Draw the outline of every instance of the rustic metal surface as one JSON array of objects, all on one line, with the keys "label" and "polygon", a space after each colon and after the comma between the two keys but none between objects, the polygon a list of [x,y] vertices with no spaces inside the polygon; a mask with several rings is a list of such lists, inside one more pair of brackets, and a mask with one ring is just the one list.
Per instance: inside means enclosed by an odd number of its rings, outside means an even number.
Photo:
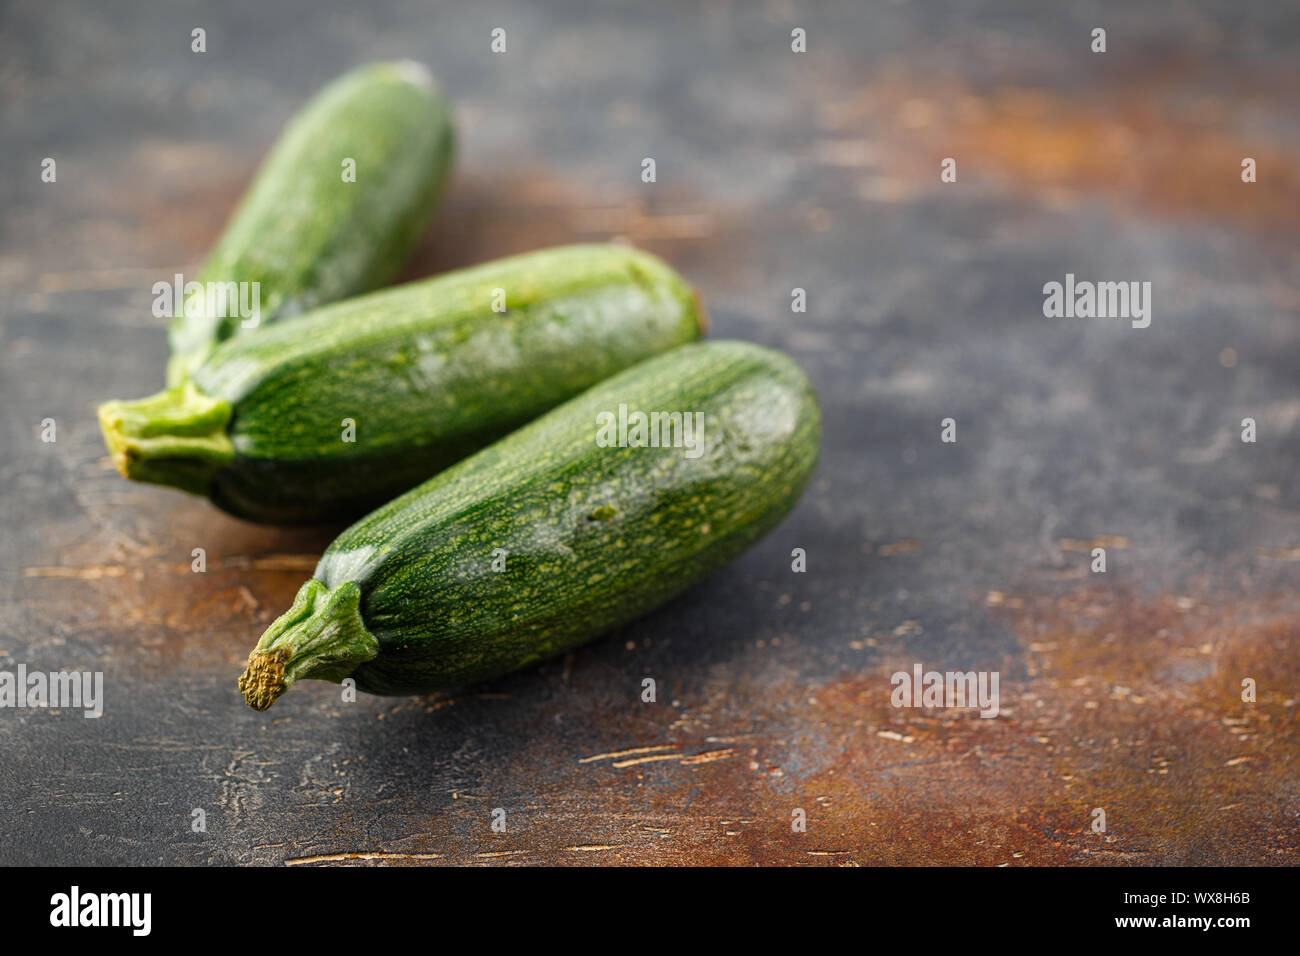
[{"label": "rustic metal surface", "polygon": [[[1297,17],[1287,4],[1126,4],[1076,13],[1026,3],[624,4],[593,20],[578,3],[322,4],[8,3],[0,14],[4,234],[0,240],[0,407],[3,411],[0,667],[105,672],[105,716],[0,709],[0,863],[983,863],[1295,863],[1300,845],[1300,736],[1297,732],[1300,549],[1298,253]],[[143,395],[162,384],[163,324],[150,315],[151,284],[196,267],[280,124],[323,81],[356,62],[401,54],[429,61],[458,107],[463,150],[449,198],[409,277],[555,242],[623,236],[669,258],[704,291],[717,334],[783,347],[809,371],[825,403],[824,452],[812,487],[794,514],[758,548],[679,601],[563,661],[443,699],[340,699],[332,684],[301,684],[265,715],[247,709],[234,686],[246,652],[306,576],[333,529],[277,530],[245,525],[178,493],[126,483],[108,465],[93,414],[98,400]],[[1041,286],[1065,276],[1153,282],[1152,325],[1043,318]],[[888,675],[912,667],[1000,671],[1003,714],[892,708]],[[1108,573],[1089,572],[1091,547],[1107,547]],[[943,156],[958,159],[958,183],[938,182]],[[489,30],[507,29],[508,53],[489,53]],[[1241,157],[1258,160],[1259,183],[1240,182]],[[1092,27],[1108,29],[1108,53],[1089,52]],[[639,181],[642,157],[657,159],[658,183]],[[207,54],[190,52],[192,27],[207,29]],[[808,313],[790,313],[793,287],[807,289]],[[1238,440],[1243,417],[1258,420],[1258,442]],[[793,547],[807,548],[808,573],[791,573]],[[793,27],[807,29],[808,53],[790,52]],[[190,572],[192,548],[207,549],[207,574]],[[57,158],[57,183],[40,182],[43,157]],[[658,703],[639,700],[645,676],[658,680]],[[1242,677],[1258,681],[1258,701],[1240,701]],[[957,420],[957,443],[939,441],[944,417]],[[39,441],[43,418],[57,420],[57,442]],[[1095,807],[1107,812],[1105,835],[1088,830]],[[807,833],[791,832],[792,809],[807,811]],[[193,809],[206,810],[207,832],[191,831]],[[506,832],[490,829],[493,808],[506,810]]]}]

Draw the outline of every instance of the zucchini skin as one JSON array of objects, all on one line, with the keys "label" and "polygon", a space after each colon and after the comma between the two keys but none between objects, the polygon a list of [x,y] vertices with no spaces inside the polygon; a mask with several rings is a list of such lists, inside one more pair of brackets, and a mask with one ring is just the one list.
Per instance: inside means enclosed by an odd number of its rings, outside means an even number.
[{"label": "zucchini skin", "polygon": [[[453,161],[454,137],[451,112],[423,65],[406,61],[374,64],[353,70],[325,86],[290,122],[269,153],[195,280],[202,282],[259,282],[259,326],[388,284],[404,263],[432,214]],[[172,355],[168,365],[168,385],[179,384],[223,340],[245,332],[240,318],[209,315],[197,301],[193,310],[180,310],[168,329]],[[343,159],[356,160],[355,182],[343,182]]]},{"label": "zucchini skin", "polygon": [[[683,346],[614,376],[374,512],[345,531],[329,546],[293,608],[270,627],[251,657],[241,686],[250,705],[263,710],[295,679],[354,677],[358,688],[376,695],[422,693],[490,678],[551,658],[637,617],[705,577],[771,529],[793,506],[812,473],[820,447],[820,413],[815,393],[801,370],[781,353],[748,343],[722,341]],[[641,410],[704,413],[703,454],[691,459],[678,448],[600,447],[596,415],[622,405]],[[491,567],[499,549],[506,551],[504,571]]]},{"label": "zucchini skin", "polygon": [[[705,319],[692,288],[668,266],[650,254],[618,245],[576,245],[529,253],[351,299],[222,343],[184,385],[133,403],[111,403],[101,408],[100,419],[116,463],[126,476],[208,495],[221,509],[250,520],[278,523],[357,517],[599,381],[639,361],[699,337]],[[506,312],[492,310],[497,291],[504,291]],[[353,441],[344,441],[347,421],[354,423]]]}]

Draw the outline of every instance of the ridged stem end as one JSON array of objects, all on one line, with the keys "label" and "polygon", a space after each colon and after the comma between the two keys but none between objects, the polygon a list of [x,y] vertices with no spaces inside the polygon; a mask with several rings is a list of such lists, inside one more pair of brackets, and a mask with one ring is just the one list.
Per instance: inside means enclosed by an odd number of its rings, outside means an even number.
[{"label": "ridged stem end", "polygon": [[132,401],[111,401],[99,406],[98,414],[107,447],[119,472],[130,479],[173,486],[195,494],[206,495],[214,475],[233,460],[235,451],[226,431],[232,412],[229,401],[204,395],[189,381],[148,397]]},{"label": "ridged stem end", "polygon": [[239,680],[239,688],[249,706],[258,711],[265,711],[286,690],[288,685],[284,679],[285,667],[288,657],[287,653],[282,650],[263,652],[254,650],[249,656],[246,668]]},{"label": "ridged stem end", "polygon": [[239,688],[249,706],[258,711],[267,710],[289,686],[301,679],[317,679],[341,682],[361,664],[378,656],[379,644],[365,627],[360,614],[360,589],[355,582],[346,582],[332,589],[312,578],[301,587],[291,608],[270,626],[249,656],[246,668],[239,680]]}]

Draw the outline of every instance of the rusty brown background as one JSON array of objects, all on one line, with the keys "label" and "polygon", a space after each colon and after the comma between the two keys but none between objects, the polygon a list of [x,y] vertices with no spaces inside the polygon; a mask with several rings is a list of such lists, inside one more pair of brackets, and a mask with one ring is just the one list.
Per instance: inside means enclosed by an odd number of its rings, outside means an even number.
[{"label": "rusty brown background", "polygon": [[[1299,643],[1300,433],[1298,18],[1294,4],[807,3],[583,4],[8,3],[1,13],[0,407],[3,411],[0,669],[105,671],[106,715],[0,710],[0,863],[906,864],[1295,864],[1300,843]],[[704,291],[718,336],[754,339],[792,353],[817,383],[826,413],[822,463],[797,512],[745,558],[637,625],[540,669],[442,698],[340,700],[333,684],[302,684],[265,715],[247,709],[234,686],[247,650],[294,593],[337,528],[279,530],[246,525],[180,493],[126,483],[109,466],[93,413],[98,401],[147,394],[162,384],[164,328],[150,313],[152,283],[196,268],[280,125],[323,81],[356,63],[398,55],[428,61],[456,104],[461,162],[444,206],[407,278],[554,243],[622,237],[665,256]],[[1002,715],[892,708],[888,675],[912,667],[1001,672]],[[1152,281],[1153,324],[1043,318],[1041,287],[1069,271],[1081,279]],[[658,183],[639,182],[641,157],[657,158]],[[1108,573],[1089,572],[1092,547],[1108,549]],[[507,29],[508,54],[487,52],[495,26]],[[939,183],[944,156],[958,159],[958,183]],[[190,53],[192,27],[208,30],[208,53]],[[791,288],[807,289],[808,313],[790,313]],[[1259,182],[1240,182],[1243,156],[1258,160]],[[208,573],[190,573],[192,548],[207,549]],[[58,183],[39,181],[44,156],[57,158]],[[791,573],[791,548],[807,549],[808,573]],[[658,703],[640,702],[642,678],[658,680]],[[1258,442],[1238,440],[1243,417],[1258,420]],[[1089,51],[1094,26],[1108,29],[1106,54]],[[790,52],[792,28],[807,29],[808,53]],[[957,419],[958,442],[939,442],[944,417]],[[38,440],[45,417],[57,419],[57,443]],[[1108,832],[1088,830],[1095,807],[1106,809]],[[1258,682],[1257,702],[1239,699],[1243,677]],[[807,833],[791,832],[792,809],[807,811]],[[193,809],[207,811],[207,833],[191,832]],[[507,810],[506,833],[489,829],[496,807]]]}]

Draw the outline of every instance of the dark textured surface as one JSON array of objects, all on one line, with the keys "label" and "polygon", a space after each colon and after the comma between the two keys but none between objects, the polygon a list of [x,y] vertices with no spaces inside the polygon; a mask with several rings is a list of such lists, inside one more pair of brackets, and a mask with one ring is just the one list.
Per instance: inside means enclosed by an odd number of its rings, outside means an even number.
[{"label": "dark textured surface", "polygon": [[[1057,12],[1037,3],[616,5],[594,20],[577,4],[372,5],[52,3],[8,3],[0,14],[0,199],[0,407],[3,417],[0,669],[103,670],[105,716],[0,709],[0,862],[207,863],[365,862],[1294,863],[1300,847],[1300,598],[1298,163],[1296,13],[1288,4],[1079,4]],[[823,458],[803,503],[764,543],[684,598],[565,660],[451,697],[341,701],[331,684],[304,684],[264,715],[245,707],[234,683],[255,637],[285,607],[335,529],[283,532],[235,522],[199,500],[121,480],[109,467],[94,416],[96,402],[159,388],[166,354],[163,321],[151,317],[152,283],[196,268],[281,123],[323,82],[355,63],[398,55],[429,62],[458,110],[462,150],[443,208],[408,277],[548,244],[624,237],[664,256],[704,292],[717,334],[782,347],[808,371],[824,402]],[[1002,716],[891,708],[888,676],[910,666],[1001,671]],[[1152,325],[1043,318],[1041,287],[1065,276],[1154,283]],[[1092,27],[1107,27],[1109,53],[1088,52]],[[1088,572],[1094,545],[1108,548],[1107,574]],[[958,159],[959,182],[938,182],[943,156]],[[494,26],[507,29],[508,54],[487,52]],[[1241,157],[1257,159],[1260,182],[1240,183]],[[809,53],[790,53],[792,27],[807,28]],[[208,29],[208,53],[190,53],[192,27]],[[790,573],[791,548],[807,548],[808,573]],[[58,183],[39,181],[44,156],[57,158]],[[790,313],[793,287],[807,289],[808,313]],[[957,419],[958,442],[939,442],[942,418]],[[659,681],[658,703],[639,701],[645,676]],[[657,159],[658,183],[639,181],[644,156]],[[1106,808],[1108,833],[1088,831],[1094,807]],[[1259,441],[1239,441],[1242,418],[1257,419]],[[208,551],[207,574],[190,573],[194,547]],[[43,418],[57,420],[57,443],[38,440]],[[1245,676],[1258,681],[1257,703],[1239,700]],[[808,812],[807,833],[790,832],[794,807]],[[191,832],[193,809],[206,810],[207,833]],[[493,808],[506,810],[506,832],[490,830]]]}]

